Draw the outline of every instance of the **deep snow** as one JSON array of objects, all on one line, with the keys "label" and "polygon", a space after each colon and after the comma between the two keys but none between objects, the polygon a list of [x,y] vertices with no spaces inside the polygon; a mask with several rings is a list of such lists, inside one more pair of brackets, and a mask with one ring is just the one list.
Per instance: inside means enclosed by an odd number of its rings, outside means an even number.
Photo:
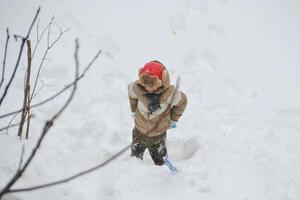
[{"label": "deep snow", "polygon": [[[25,34],[37,8],[41,4],[40,28],[46,27],[52,16],[56,17],[52,38],[58,34],[58,24],[64,29],[71,28],[49,54],[41,75],[44,82],[48,84],[36,98],[36,102],[50,96],[72,80],[74,72],[74,38],[80,38],[80,62],[82,70],[100,47],[102,54],[84,79],[80,82],[76,97],[68,109],[52,128],[33,162],[15,188],[24,187],[57,180],[98,164],[130,143],[133,124],[127,97],[127,84],[137,78],[137,70],[147,61],[157,59],[164,63],[170,71],[172,84],[179,75],[181,79],[180,89],[186,93],[189,101],[187,109],[175,130],[170,130],[167,141],[169,156],[179,170],[178,174],[173,174],[165,167],[155,167],[146,151],[144,162],[131,158],[129,151],[105,168],[66,184],[37,191],[8,195],[6,199],[68,199],[72,200],[93,199],[164,199],[211,200],[215,199],[246,200],[300,200],[300,81],[299,77],[300,39],[299,2],[294,0],[252,1],[223,0],[129,1],[71,1],[63,0],[41,1],[2,0],[0,4],[0,57],[2,62],[6,35],[5,28],[9,27],[11,33]],[[59,107],[67,95],[34,110],[35,115],[29,139],[20,141],[16,136],[17,129],[10,129],[8,135],[0,133],[0,188],[16,171],[23,143],[28,155],[40,134],[43,124]],[[22,90],[26,59],[24,55],[17,76],[8,96],[0,110],[1,115],[22,105]],[[11,38],[7,63],[7,75],[15,62],[19,44]],[[38,66],[46,41],[39,48],[34,64]],[[0,120],[1,127],[6,126],[10,118]],[[34,44],[36,37],[36,28],[30,36]]]}]

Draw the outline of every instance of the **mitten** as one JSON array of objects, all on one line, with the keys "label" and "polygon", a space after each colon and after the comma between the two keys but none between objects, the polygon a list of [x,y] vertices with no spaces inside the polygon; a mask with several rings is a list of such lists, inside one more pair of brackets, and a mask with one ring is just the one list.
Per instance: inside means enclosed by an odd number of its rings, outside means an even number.
[{"label": "mitten", "polygon": [[170,128],[176,128],[177,127],[176,122],[171,120],[170,123]]}]

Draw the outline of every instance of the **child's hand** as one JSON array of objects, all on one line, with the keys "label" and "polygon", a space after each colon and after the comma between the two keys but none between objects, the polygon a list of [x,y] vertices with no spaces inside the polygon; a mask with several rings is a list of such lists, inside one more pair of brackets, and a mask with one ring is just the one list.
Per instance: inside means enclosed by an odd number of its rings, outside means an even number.
[{"label": "child's hand", "polygon": [[171,120],[170,123],[169,129],[170,127],[170,129],[174,128],[178,127],[177,126],[176,122]]},{"label": "child's hand", "polygon": [[135,118],[136,113],[134,112],[132,112],[131,116],[134,120]]}]

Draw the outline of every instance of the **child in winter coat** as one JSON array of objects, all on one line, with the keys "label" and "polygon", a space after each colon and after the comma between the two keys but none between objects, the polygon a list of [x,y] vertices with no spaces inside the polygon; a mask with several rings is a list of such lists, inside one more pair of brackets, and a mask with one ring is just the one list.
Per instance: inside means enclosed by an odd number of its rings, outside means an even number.
[{"label": "child in winter coat", "polygon": [[185,109],[187,104],[187,99],[185,94],[177,89],[172,85],[170,85],[170,79],[168,71],[163,64],[157,61],[152,61],[145,64],[144,67],[139,69],[139,79],[129,84],[128,89],[131,110],[135,119],[135,126],[132,132],[131,156],[134,156],[143,160],[143,155],[146,148],[148,149],[151,157],[155,164],[156,165],[164,165],[164,159],[167,155],[166,138],[167,129],[171,128],[175,128],[178,121]]}]

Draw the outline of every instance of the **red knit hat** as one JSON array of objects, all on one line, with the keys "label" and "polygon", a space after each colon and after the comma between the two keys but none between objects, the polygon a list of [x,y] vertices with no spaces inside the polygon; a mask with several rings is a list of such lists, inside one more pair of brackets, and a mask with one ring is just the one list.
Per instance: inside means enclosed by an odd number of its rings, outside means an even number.
[{"label": "red knit hat", "polygon": [[163,65],[158,62],[154,61],[152,61],[147,63],[146,63],[142,69],[141,71],[141,75],[146,74],[153,75],[151,76],[156,76],[161,80],[162,80],[163,66]]}]

